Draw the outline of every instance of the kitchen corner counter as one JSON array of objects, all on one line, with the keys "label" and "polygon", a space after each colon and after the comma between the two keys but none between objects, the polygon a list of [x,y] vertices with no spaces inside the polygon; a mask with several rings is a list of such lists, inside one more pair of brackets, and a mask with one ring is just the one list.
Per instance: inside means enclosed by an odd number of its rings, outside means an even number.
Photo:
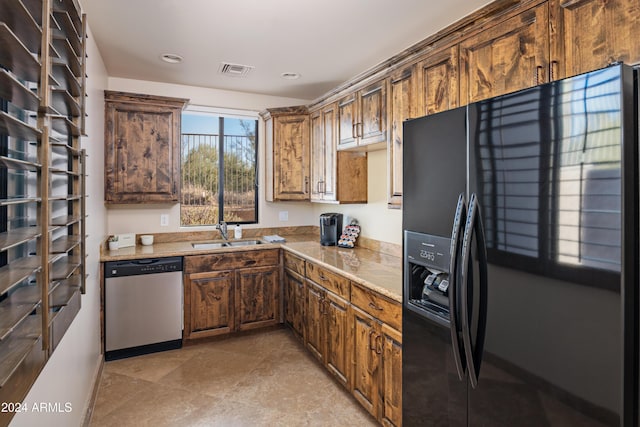
[{"label": "kitchen corner counter", "polygon": [[313,262],[321,264],[325,267],[383,295],[397,302],[402,302],[402,262],[400,257],[388,255],[368,249],[356,247],[352,249],[342,248],[335,246],[323,246],[315,239],[303,241],[288,241],[282,244],[283,249]]},{"label": "kitchen corner counter", "polygon": [[281,248],[312,262],[318,263],[325,267],[383,295],[394,301],[401,302],[402,294],[402,263],[400,257],[385,254],[374,250],[358,247],[352,249],[342,248],[335,246],[322,246],[315,235],[285,235],[287,242],[278,244],[268,243],[252,246],[227,247],[216,249],[194,249],[191,245],[193,241],[175,241],[158,243],[148,246],[138,245],[111,251],[102,246],[100,260],[102,262],[149,258],[154,257],[187,256],[214,253],[259,250],[274,248]]}]

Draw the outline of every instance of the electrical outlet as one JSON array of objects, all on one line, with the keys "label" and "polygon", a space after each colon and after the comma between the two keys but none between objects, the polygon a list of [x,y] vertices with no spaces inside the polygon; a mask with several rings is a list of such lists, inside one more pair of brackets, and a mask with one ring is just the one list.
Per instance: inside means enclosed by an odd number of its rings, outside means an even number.
[{"label": "electrical outlet", "polygon": [[167,214],[161,214],[160,217],[160,226],[167,227],[165,226],[169,226],[169,215]]},{"label": "electrical outlet", "polygon": [[288,221],[288,211],[279,211],[279,220],[282,221]]}]

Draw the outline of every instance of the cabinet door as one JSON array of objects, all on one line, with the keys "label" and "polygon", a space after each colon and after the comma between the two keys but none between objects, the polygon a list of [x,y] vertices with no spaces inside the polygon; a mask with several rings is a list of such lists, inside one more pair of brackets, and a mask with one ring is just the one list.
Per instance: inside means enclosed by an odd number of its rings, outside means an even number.
[{"label": "cabinet door", "polygon": [[383,425],[399,427],[402,423],[402,338],[401,333],[385,324],[382,324],[381,332],[382,342],[382,369],[381,382],[382,397],[381,408],[381,421]]},{"label": "cabinet door", "polygon": [[324,126],[322,112],[316,111],[310,115],[311,139],[311,155],[310,172],[311,180],[310,197],[311,201],[321,201],[323,198],[322,188],[321,188],[325,175],[325,152],[326,148],[324,138]]},{"label": "cabinet door", "polygon": [[275,199],[280,200],[309,200],[309,171],[310,167],[309,120],[309,115],[295,115],[293,116],[283,116],[275,118],[274,129],[274,177],[276,190]]},{"label": "cabinet door", "polygon": [[179,153],[181,112],[180,108],[170,108],[144,104],[107,102],[105,106],[106,112],[105,137],[105,203],[139,203],[178,202],[180,179],[180,158]]},{"label": "cabinet door", "polygon": [[359,140],[359,145],[365,145],[383,142],[387,142],[387,88],[387,80],[385,79],[366,88],[359,92],[360,96],[360,120],[357,129]]},{"label": "cabinet door", "polygon": [[326,332],[326,360],[327,368],[345,388],[350,389],[350,367],[352,359],[352,349],[351,345],[352,337],[352,320],[348,314],[349,303],[343,299],[327,291],[325,300]]},{"label": "cabinet door", "polygon": [[353,318],[354,337],[353,342],[353,370],[352,374],[353,380],[353,394],[363,407],[376,418],[378,416],[379,368],[379,356],[376,351],[377,324],[374,318],[356,307],[352,305],[351,310]]},{"label": "cabinet door", "polygon": [[604,67],[613,62],[621,61],[627,64],[640,64],[640,43],[636,40],[640,29],[640,3],[636,0],[551,0],[552,26],[551,40],[552,56],[552,79],[567,77]]},{"label": "cabinet door", "polygon": [[291,270],[285,269],[284,272],[284,291],[285,299],[284,303],[285,317],[285,321],[294,331],[299,337],[304,337],[304,278]]},{"label": "cabinet door", "polygon": [[417,110],[417,100],[415,84],[415,66],[398,71],[390,77],[390,106],[389,111],[390,137],[388,141],[388,207],[393,208],[400,208],[402,203],[402,165],[403,135],[403,122],[407,119],[414,117]]},{"label": "cabinet door", "polygon": [[509,19],[461,42],[460,47],[460,97],[463,105],[491,97],[534,86],[548,81],[549,49],[548,4],[544,3]]},{"label": "cabinet door", "polygon": [[337,108],[336,104],[331,104],[323,109],[322,113],[323,127],[324,153],[324,176],[321,189],[324,201],[337,201],[336,187],[337,173],[337,161],[336,157],[337,153]]},{"label": "cabinet door", "polygon": [[196,338],[229,333],[234,330],[234,272],[230,270],[214,272],[188,274],[185,286],[185,321],[185,334],[187,338]]},{"label": "cabinet door", "polygon": [[265,267],[241,269],[237,270],[236,285],[236,293],[238,325],[238,330],[246,330],[273,325],[278,323],[279,319],[279,266],[272,266],[270,267]]},{"label": "cabinet door", "polygon": [[307,279],[305,288],[306,330],[305,337],[307,349],[319,360],[324,364],[325,360],[324,355],[325,355],[324,306],[324,297],[325,293],[323,289]]},{"label": "cabinet door", "polygon": [[432,54],[418,63],[418,68],[419,104],[420,112],[419,116],[431,114],[455,108],[459,105],[459,88],[458,65],[459,59],[458,50],[458,46],[454,46]]},{"label": "cabinet door", "polygon": [[338,140],[337,149],[345,149],[357,146],[357,132],[356,127],[358,123],[358,98],[356,92],[347,96],[340,101],[338,105]]}]

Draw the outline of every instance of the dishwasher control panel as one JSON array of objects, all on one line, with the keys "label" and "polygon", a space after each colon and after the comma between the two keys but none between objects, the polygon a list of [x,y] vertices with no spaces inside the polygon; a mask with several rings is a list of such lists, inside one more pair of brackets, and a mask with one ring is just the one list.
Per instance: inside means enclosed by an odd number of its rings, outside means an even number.
[{"label": "dishwasher control panel", "polygon": [[169,257],[166,258],[140,259],[136,260],[114,261],[105,263],[105,278],[161,273],[178,272],[183,270],[183,257]]}]

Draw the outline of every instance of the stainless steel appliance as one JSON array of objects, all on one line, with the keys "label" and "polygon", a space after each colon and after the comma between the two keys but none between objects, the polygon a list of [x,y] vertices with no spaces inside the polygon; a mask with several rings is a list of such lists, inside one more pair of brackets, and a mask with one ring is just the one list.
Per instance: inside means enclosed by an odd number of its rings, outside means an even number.
[{"label": "stainless steel appliance", "polygon": [[320,243],[324,246],[336,246],[342,232],[342,225],[343,215],[340,213],[324,213],[320,215]]},{"label": "stainless steel appliance", "polygon": [[182,347],[183,312],[182,257],[163,258],[105,262],[105,359],[109,360]]},{"label": "stainless steel appliance", "polygon": [[409,121],[404,123],[404,161],[403,227],[404,231],[403,306],[403,425],[408,426],[638,426],[638,133],[637,80],[631,67],[619,65]]}]

